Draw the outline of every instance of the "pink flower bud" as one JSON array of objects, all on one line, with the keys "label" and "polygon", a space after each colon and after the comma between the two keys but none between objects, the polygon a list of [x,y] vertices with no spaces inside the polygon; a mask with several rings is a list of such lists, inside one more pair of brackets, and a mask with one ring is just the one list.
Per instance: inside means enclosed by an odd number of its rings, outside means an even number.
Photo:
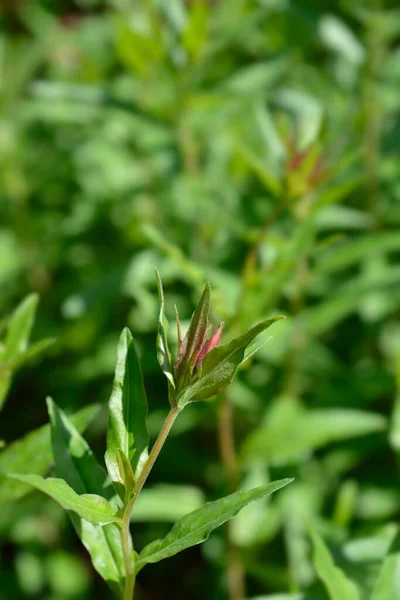
[{"label": "pink flower bud", "polygon": [[[206,355],[214,348],[219,345],[223,330],[224,322],[221,322],[219,326],[216,329],[208,340],[209,341],[204,340],[202,346],[199,351],[196,360],[195,366],[198,368],[201,364]],[[208,333],[207,330],[205,339]]]}]

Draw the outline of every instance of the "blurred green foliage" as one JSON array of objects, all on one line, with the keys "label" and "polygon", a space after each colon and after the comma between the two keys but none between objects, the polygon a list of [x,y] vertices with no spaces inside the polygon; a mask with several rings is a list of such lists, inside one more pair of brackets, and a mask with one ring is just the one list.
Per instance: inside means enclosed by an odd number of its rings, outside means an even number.
[{"label": "blurred green foliage", "polygon": [[[124,324],[131,328],[138,342],[151,409],[149,428],[153,440],[168,409],[166,382],[158,367],[155,350],[158,304],[154,267],[159,268],[165,285],[166,311],[172,319],[176,303],[185,326],[205,280],[212,282],[215,320],[225,319],[227,340],[261,319],[282,312],[289,318],[274,325],[273,338],[247,363],[227,395],[212,403],[191,406],[180,416],[138,505],[134,533],[143,545],[167,532],[172,521],[237,487],[250,488],[281,477],[296,476],[296,481],[278,495],[245,509],[225,532],[216,530],[207,542],[144,572],[137,593],[139,600],[180,599],[236,600],[230,582],[233,555],[245,577],[247,597],[325,600],[330,597],[320,580],[334,563],[361,600],[383,598],[380,586],[398,563],[400,412],[400,180],[399,159],[400,11],[395,0],[189,0],[3,0],[0,9],[0,316],[5,319],[30,292],[41,295],[31,342],[56,337],[56,344],[15,372],[0,419],[0,437],[5,443],[0,465],[21,459],[12,442],[46,423],[45,396],[50,393],[69,414],[97,401],[104,406],[88,431],[91,445],[101,453],[118,336]],[[76,600],[109,597],[60,508],[36,492],[11,502],[5,492],[0,514],[0,599]],[[230,451],[232,419],[237,457]],[[384,600],[397,600],[395,587]]]}]

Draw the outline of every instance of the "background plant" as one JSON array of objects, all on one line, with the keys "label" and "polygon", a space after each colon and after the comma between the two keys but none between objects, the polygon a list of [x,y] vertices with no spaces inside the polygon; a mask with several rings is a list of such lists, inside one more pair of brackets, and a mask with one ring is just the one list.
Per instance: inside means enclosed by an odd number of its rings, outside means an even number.
[{"label": "background plant", "polygon": [[[213,285],[215,316],[234,337],[258,320],[274,314],[289,314],[291,318],[274,326],[274,340],[260,350],[217,404],[187,407],[153,473],[142,505],[137,505],[136,527],[139,546],[166,534],[172,522],[209,500],[236,489],[294,475],[297,481],[275,497],[266,511],[262,502],[233,521],[229,532],[213,534],[206,544],[153,567],[152,576],[143,571],[137,597],[159,598],[167,585],[172,597],[235,598],[234,593],[251,598],[281,592],[326,598],[328,593],[318,582],[305,521],[312,521],[363,598],[371,597],[382,560],[394,543],[398,518],[398,307],[399,293],[398,102],[398,10],[395,2],[289,2],[249,1],[134,3],[132,20],[128,3],[82,2],[23,2],[2,8],[0,259],[1,315],[8,315],[31,290],[42,295],[33,340],[56,337],[59,343],[39,361],[28,363],[17,373],[2,412],[0,437],[8,443],[1,460],[17,456],[11,442],[47,422],[44,398],[49,393],[71,414],[95,400],[103,406],[87,435],[96,455],[101,455],[117,337],[126,322],[135,331],[149,396],[156,400],[148,429],[153,440],[163,420],[165,382],[153,353],[158,299],[152,268],[158,264],[165,280],[168,315],[177,303],[184,327],[206,279]],[[74,534],[54,503],[44,504],[42,496],[31,495],[1,508],[2,590],[4,597],[95,597],[103,588],[83,554],[75,552]],[[186,458],[177,465],[177,452]]]}]

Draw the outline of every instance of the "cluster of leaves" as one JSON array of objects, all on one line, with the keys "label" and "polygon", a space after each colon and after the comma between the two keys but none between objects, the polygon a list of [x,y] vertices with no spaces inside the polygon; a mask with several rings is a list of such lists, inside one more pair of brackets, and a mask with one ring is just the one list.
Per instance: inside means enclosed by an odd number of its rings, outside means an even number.
[{"label": "cluster of leaves", "polygon": [[[150,485],[141,492],[133,516],[138,548],[166,535],[169,526],[211,499],[295,475],[296,481],[274,497],[246,507],[230,524],[226,536],[216,531],[203,546],[171,559],[168,570],[157,564],[140,576],[137,596],[156,598],[169,588],[171,597],[226,598],[231,565],[239,562],[249,599],[278,594],[290,598],[335,599],[335,580],[343,598],[396,598],[397,535],[399,510],[397,457],[400,447],[400,324],[399,227],[400,221],[398,84],[400,15],[395,0],[342,2],[248,0],[123,2],[102,0],[52,2],[29,0],[2,7],[0,111],[0,312],[7,316],[30,290],[42,295],[34,333],[37,339],[55,336],[59,342],[52,352],[16,374],[2,413],[0,436],[8,444],[0,456],[0,544],[15,550],[4,554],[1,569],[2,592],[9,599],[28,596],[99,597],[103,590],[83,556],[78,555],[61,512],[16,480],[5,484],[5,471],[44,473],[51,461],[50,432],[45,426],[15,443],[27,431],[45,423],[43,396],[49,392],[74,420],[74,426],[82,432],[96,409],[86,404],[95,398],[103,407],[88,433],[95,454],[101,447],[117,334],[127,322],[136,335],[144,375],[153,403],[148,425],[150,438],[155,438],[165,411],[165,384],[153,352],[158,302],[152,267],[158,264],[164,276],[167,314],[178,304],[184,329],[206,280],[213,285],[215,314],[233,338],[258,321],[278,313],[291,317],[274,324],[274,340],[243,364],[233,384],[214,402],[186,406],[151,476]],[[225,443],[233,422],[236,458]],[[179,336],[169,331],[171,354],[178,354]],[[317,533],[329,547],[331,559]]]}]

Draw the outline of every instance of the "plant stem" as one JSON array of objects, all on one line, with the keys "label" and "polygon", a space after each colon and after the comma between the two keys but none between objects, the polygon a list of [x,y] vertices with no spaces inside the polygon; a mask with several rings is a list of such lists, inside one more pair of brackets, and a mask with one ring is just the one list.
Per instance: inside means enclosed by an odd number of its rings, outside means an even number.
[{"label": "plant stem", "polygon": [[130,520],[135,497],[133,497],[127,504],[124,512],[123,521],[123,527],[121,531],[121,541],[123,556],[125,571],[125,586],[123,600],[133,600],[135,581],[133,550],[130,540],[129,531]]},{"label": "plant stem", "polygon": [[177,406],[173,406],[170,410],[166,418],[149,456],[146,462],[141,474],[136,483],[134,501],[131,508],[133,508],[134,503],[139,495],[142,488],[161,450],[172,427],[174,422],[178,415],[181,409]]},{"label": "plant stem", "polygon": [[121,540],[125,572],[125,586],[123,600],[133,600],[135,581],[135,570],[134,557],[129,535],[129,529],[132,511],[135,503],[152,468],[162,448],[176,418],[181,410],[178,406],[173,406],[167,416],[161,429],[157,439],[154,444],[150,454],[138,479],[135,488],[135,494],[126,505],[123,517],[123,526],[121,532]]}]

